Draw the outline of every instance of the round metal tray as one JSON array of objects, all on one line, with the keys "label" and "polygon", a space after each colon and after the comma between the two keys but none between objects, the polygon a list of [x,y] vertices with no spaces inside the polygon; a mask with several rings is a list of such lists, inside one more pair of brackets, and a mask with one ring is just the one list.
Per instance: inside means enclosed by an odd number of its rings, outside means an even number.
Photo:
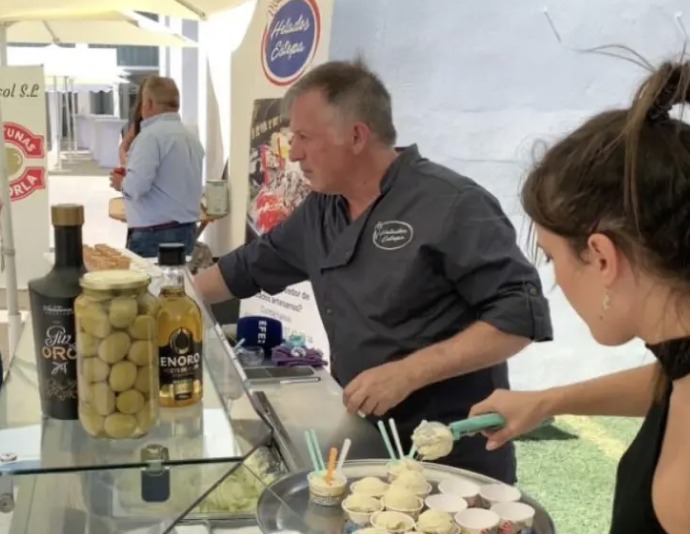
[{"label": "round metal tray", "polygon": [[[344,516],[340,507],[327,508],[309,503],[309,492],[306,478],[307,470],[288,475],[276,481],[265,489],[260,497],[257,508],[257,522],[263,533],[267,534],[279,531],[291,531],[324,534],[339,534],[343,532]],[[481,484],[494,483],[499,482],[491,478],[457,468],[423,462],[425,478],[434,486],[433,493],[437,492],[437,483],[449,479],[465,479]],[[351,482],[366,476],[373,476],[385,479],[387,475],[385,460],[360,460],[345,463],[343,472]],[[523,493],[522,501],[535,508],[536,512],[534,528],[534,534],[556,534],[555,526],[547,512],[533,499]]]}]

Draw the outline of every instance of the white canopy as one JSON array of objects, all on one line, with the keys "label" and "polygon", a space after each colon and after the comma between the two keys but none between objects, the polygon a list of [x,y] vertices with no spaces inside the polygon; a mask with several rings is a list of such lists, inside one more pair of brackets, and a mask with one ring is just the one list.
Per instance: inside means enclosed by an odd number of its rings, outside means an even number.
[{"label": "white canopy", "polygon": [[8,65],[43,65],[46,77],[96,77],[101,79],[105,77],[116,78],[124,75],[125,71],[117,66],[117,52],[115,48],[64,48],[53,45],[42,47],[7,47]]},{"label": "white canopy", "polygon": [[122,10],[135,10],[179,18],[204,20],[214,14],[231,9],[249,0],[59,0],[1,0],[0,5],[0,17],[12,16],[25,19],[33,13],[39,12],[50,18],[66,16],[73,19],[80,15]]},{"label": "white canopy", "polygon": [[[115,90],[116,86],[129,83],[129,80],[119,77],[102,76],[68,77],[62,77],[46,76],[46,92],[69,92],[73,91],[80,92],[110,92]],[[68,86],[65,89],[65,80]]]},{"label": "white canopy", "polygon": [[[9,17],[0,15],[0,24],[5,30],[5,43],[44,43],[48,44],[75,43],[114,45],[183,47],[195,47],[196,43],[173,31],[157,22],[133,12],[115,12],[111,11],[79,19],[42,17]],[[0,5],[4,5],[7,0],[1,0]],[[0,6],[0,13],[4,10]]]}]

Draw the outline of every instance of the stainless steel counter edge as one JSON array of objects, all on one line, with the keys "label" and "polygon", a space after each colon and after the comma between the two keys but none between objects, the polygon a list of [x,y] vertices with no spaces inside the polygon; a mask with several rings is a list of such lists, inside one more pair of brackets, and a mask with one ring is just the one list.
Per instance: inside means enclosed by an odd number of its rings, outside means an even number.
[{"label": "stainless steel counter edge", "polygon": [[[350,460],[381,458],[387,457],[385,446],[376,427],[361,417],[347,413],[342,398],[342,389],[325,369],[316,370],[316,375],[321,379],[317,382],[249,385],[251,391],[274,430],[276,439],[291,470],[298,470],[311,467],[304,435],[305,431],[312,429],[316,432],[324,459],[328,457],[328,452],[331,447],[342,448],[343,441],[347,438],[351,439],[352,445],[348,456]],[[262,396],[268,401],[268,406],[261,406]]]}]

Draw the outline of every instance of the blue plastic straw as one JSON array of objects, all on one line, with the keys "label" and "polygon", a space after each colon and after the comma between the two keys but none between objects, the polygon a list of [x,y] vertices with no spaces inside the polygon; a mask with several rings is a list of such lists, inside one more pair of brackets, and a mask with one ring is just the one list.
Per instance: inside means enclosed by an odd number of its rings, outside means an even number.
[{"label": "blue plastic straw", "polygon": [[318,462],[319,468],[325,471],[326,467],[321,449],[315,430],[311,429],[310,432],[312,437],[312,441],[316,451],[316,455]]},{"label": "blue plastic straw", "polygon": [[384,423],[380,420],[377,425],[381,434],[390,458],[395,461],[396,459],[395,453],[387,433]]},{"label": "blue plastic straw", "polygon": [[314,445],[312,442],[311,435],[309,431],[305,431],[304,434],[309,456],[313,467],[314,471],[319,471],[320,467],[318,462],[316,453]]}]

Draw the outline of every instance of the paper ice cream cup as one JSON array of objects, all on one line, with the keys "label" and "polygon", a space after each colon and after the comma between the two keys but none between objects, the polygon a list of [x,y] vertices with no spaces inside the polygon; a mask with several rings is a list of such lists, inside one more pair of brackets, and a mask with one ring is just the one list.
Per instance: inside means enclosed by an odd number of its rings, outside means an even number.
[{"label": "paper ice cream cup", "polygon": [[454,495],[460,497],[466,501],[469,507],[478,506],[480,486],[477,484],[468,480],[456,479],[448,479],[440,482],[438,487],[441,494]]},{"label": "paper ice cream cup", "polygon": [[499,530],[501,534],[533,534],[533,529],[535,513],[535,509],[526,504],[518,502],[504,502],[496,504],[491,507],[491,511],[495,512],[500,518]]},{"label": "paper ice cream cup", "polygon": [[376,504],[377,509],[372,512],[360,512],[354,511],[348,508],[348,501],[351,497],[347,497],[342,503],[342,508],[345,513],[348,520],[358,526],[366,526],[370,524],[371,516],[375,513],[383,510],[383,505],[381,501],[375,497],[361,496],[371,500],[372,504]]},{"label": "paper ice cream cup", "polygon": [[440,493],[440,494],[431,495],[426,498],[425,501],[427,508],[443,511],[452,514],[456,514],[468,508],[468,504],[465,499],[457,495]]},{"label": "paper ice cream cup", "polygon": [[323,470],[318,472],[310,472],[307,477],[309,486],[310,501],[315,504],[323,506],[339,506],[345,495],[347,487],[347,478],[341,473],[337,472],[333,474],[333,480],[331,484],[326,484],[323,480],[324,474]]},{"label": "paper ice cream cup", "polygon": [[[371,525],[375,528],[385,530],[391,534],[403,534],[407,532],[415,530],[415,520],[407,514],[393,511],[385,511],[372,514],[370,521]],[[391,529],[393,528],[388,528],[383,524],[381,524],[384,519],[392,516],[400,520],[402,524],[399,528]]]},{"label": "paper ice cream cup", "polygon": [[498,530],[500,521],[500,517],[495,512],[488,510],[476,508],[469,508],[455,515],[455,521],[459,528],[461,534],[498,534]]},{"label": "paper ice cream cup", "polygon": [[481,486],[479,493],[481,505],[485,508],[489,509],[495,504],[507,502],[515,502],[519,501],[521,497],[521,493],[517,488],[503,484],[497,483]]}]

